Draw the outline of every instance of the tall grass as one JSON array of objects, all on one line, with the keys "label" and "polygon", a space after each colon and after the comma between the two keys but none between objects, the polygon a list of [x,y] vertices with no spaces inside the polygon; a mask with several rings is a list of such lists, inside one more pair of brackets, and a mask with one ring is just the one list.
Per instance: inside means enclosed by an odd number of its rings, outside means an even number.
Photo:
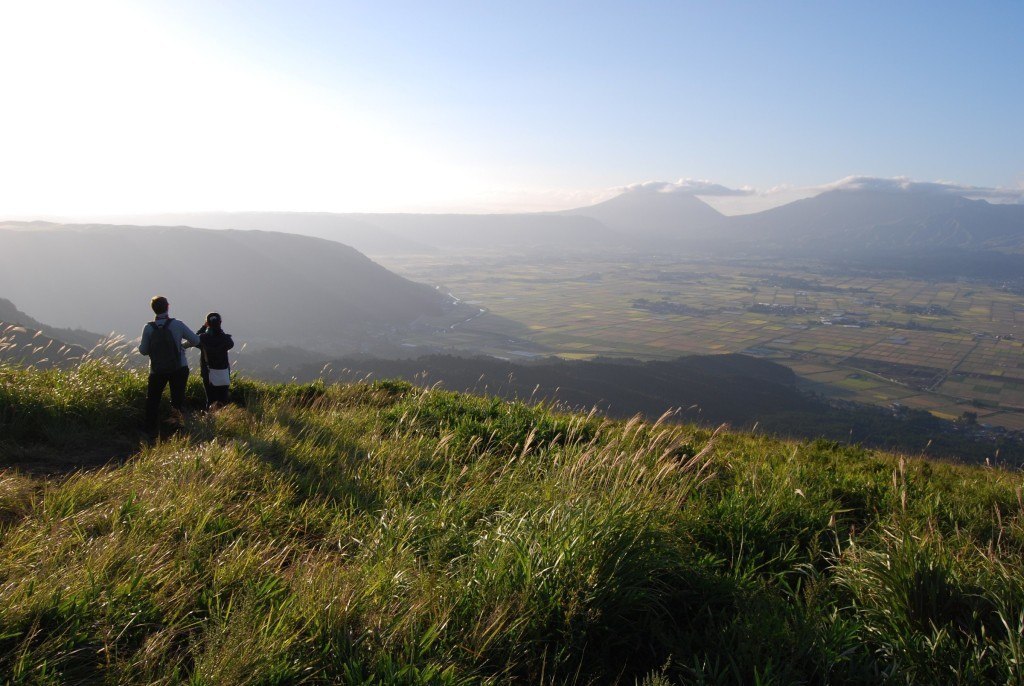
[{"label": "tall grass", "polygon": [[[623,422],[385,382],[349,385],[267,385],[244,380],[235,388],[243,404],[192,419],[181,436],[141,450],[123,465],[48,479],[0,471],[0,671],[8,683],[363,683],[368,684],[673,683],[1022,683],[1024,510],[1021,473],[929,463],[821,442],[795,443],[675,425]],[[98,363],[70,372],[0,370],[0,412],[9,445],[51,439],[57,425],[117,430],[133,425],[145,389],[142,376]]]},{"label": "tall grass", "polygon": [[37,371],[0,366],[0,424],[4,431],[4,440],[21,442],[34,441],[62,443],[78,437],[92,437],[133,428],[141,419],[141,411],[146,391],[146,377],[133,371],[110,368],[98,362],[85,362],[70,373],[54,370]]}]

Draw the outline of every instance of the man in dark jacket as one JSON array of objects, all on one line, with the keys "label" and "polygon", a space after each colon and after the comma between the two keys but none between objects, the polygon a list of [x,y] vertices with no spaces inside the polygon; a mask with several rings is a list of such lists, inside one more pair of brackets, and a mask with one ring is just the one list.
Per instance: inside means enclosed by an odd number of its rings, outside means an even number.
[{"label": "man in dark jacket", "polygon": [[198,330],[201,352],[201,373],[207,397],[207,407],[213,409],[227,403],[230,379],[230,366],[227,352],[233,347],[232,337],[223,331],[221,315],[215,312],[207,314],[206,323]]},{"label": "man in dark jacket", "polygon": [[155,320],[144,327],[138,352],[151,358],[145,410],[145,429],[152,438],[157,435],[159,406],[164,387],[170,384],[171,405],[180,418],[185,412],[185,394],[189,370],[183,340],[192,345],[199,345],[200,337],[181,322],[169,317],[169,303],[165,296],[157,296],[151,299],[151,307],[155,315]]}]

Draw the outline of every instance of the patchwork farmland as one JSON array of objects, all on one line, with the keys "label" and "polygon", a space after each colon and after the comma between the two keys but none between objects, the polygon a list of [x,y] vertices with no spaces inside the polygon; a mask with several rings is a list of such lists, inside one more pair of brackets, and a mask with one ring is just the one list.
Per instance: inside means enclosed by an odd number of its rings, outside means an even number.
[{"label": "patchwork farmland", "polygon": [[424,257],[387,259],[388,266],[415,280],[431,283],[486,311],[487,315],[451,329],[445,344],[454,349],[472,349],[507,357],[549,355],[578,360],[610,355],[662,360],[688,354],[739,352],[769,358],[791,367],[811,390],[834,397],[886,406],[922,409],[952,420],[974,412],[979,422],[1016,430],[1024,429],[1024,352],[1017,338],[1024,323],[1024,297],[996,285],[971,282],[940,282],[831,273],[802,265],[723,264],[673,259],[567,258],[527,259],[472,255],[461,259]]}]

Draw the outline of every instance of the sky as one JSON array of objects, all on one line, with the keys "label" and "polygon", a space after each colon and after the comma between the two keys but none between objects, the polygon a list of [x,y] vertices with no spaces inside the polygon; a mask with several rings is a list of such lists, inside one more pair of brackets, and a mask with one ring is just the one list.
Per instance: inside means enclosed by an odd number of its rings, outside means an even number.
[{"label": "sky", "polygon": [[1018,202],[1024,194],[1024,93],[1021,87],[1023,2],[735,2],[471,1],[391,2],[211,0],[0,0],[0,213],[8,216],[220,210],[364,211],[535,211],[588,205],[640,184],[661,183],[666,189],[727,188],[705,198],[726,212],[751,211],[819,192],[851,177],[979,189],[982,196]]}]

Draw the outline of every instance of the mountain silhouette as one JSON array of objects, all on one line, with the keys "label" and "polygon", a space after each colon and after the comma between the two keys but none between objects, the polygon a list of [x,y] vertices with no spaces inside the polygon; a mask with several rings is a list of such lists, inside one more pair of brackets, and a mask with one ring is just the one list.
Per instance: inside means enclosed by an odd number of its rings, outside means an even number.
[{"label": "mountain silhouette", "polygon": [[246,211],[242,212],[203,212],[144,214],[102,218],[103,222],[172,226],[187,226],[197,228],[218,229],[256,230],[291,233],[334,241],[351,246],[363,253],[378,254],[424,254],[436,252],[437,248],[409,237],[390,232],[368,220],[361,219],[354,215],[323,212],[274,212]]},{"label": "mountain silhouette", "polygon": [[543,213],[503,214],[348,214],[313,212],[211,212],[201,213],[149,214],[101,218],[106,221],[167,225],[185,225],[199,228],[277,231],[298,234],[340,242],[370,254],[420,254],[471,249],[510,249],[577,248],[596,244],[604,245],[621,243],[621,237],[596,220],[583,216],[565,216]]},{"label": "mountain silhouette", "polygon": [[38,332],[63,344],[72,345],[87,350],[92,348],[105,336],[85,330],[54,327],[40,322],[28,314],[22,311],[10,300],[0,297],[0,320],[5,326],[10,325],[24,327],[33,332]]},{"label": "mountain silhouette", "polygon": [[596,220],[634,242],[656,242],[685,240],[704,235],[708,229],[721,223],[724,218],[722,214],[698,198],[690,194],[678,192],[666,192],[644,188],[629,190],[613,198],[595,205],[566,211],[566,215],[588,217]]},{"label": "mountain silhouette", "polygon": [[691,193],[639,186],[596,205],[557,212],[509,214],[357,214],[270,212],[198,213],[130,216],[133,222],[185,225],[214,229],[263,230],[300,234],[345,243],[363,251],[382,255],[430,253],[440,251],[553,251],[659,249],[723,255],[832,257],[853,254],[914,255],[924,251],[982,251],[1024,254],[1024,205],[993,204],[983,200],[973,200],[945,191],[893,188],[840,188],[757,213],[726,217]]},{"label": "mountain silhouette", "polygon": [[23,230],[0,229],[0,292],[43,320],[63,326],[100,327],[136,336],[152,315],[147,303],[152,295],[163,294],[171,300],[171,315],[197,328],[209,310],[223,314],[226,328],[240,340],[256,344],[288,344],[301,339],[304,347],[325,352],[358,351],[378,338],[408,326],[422,315],[440,314],[448,305],[448,297],[431,288],[395,275],[349,246],[325,240],[275,232],[194,229],[186,227],[142,227],[95,225],[63,225],[34,223]]},{"label": "mountain silhouette", "polygon": [[79,364],[88,354],[89,350],[85,348],[48,335],[37,329],[0,319],[0,364],[10,364],[18,366],[31,366],[42,369],[55,368],[70,368]]},{"label": "mountain silhouette", "polygon": [[883,252],[949,249],[1024,252],[1024,206],[995,204],[944,193],[894,190],[856,190],[838,189],[754,214],[731,217],[719,228],[718,248],[753,250],[772,253],[825,255],[848,252]]}]

